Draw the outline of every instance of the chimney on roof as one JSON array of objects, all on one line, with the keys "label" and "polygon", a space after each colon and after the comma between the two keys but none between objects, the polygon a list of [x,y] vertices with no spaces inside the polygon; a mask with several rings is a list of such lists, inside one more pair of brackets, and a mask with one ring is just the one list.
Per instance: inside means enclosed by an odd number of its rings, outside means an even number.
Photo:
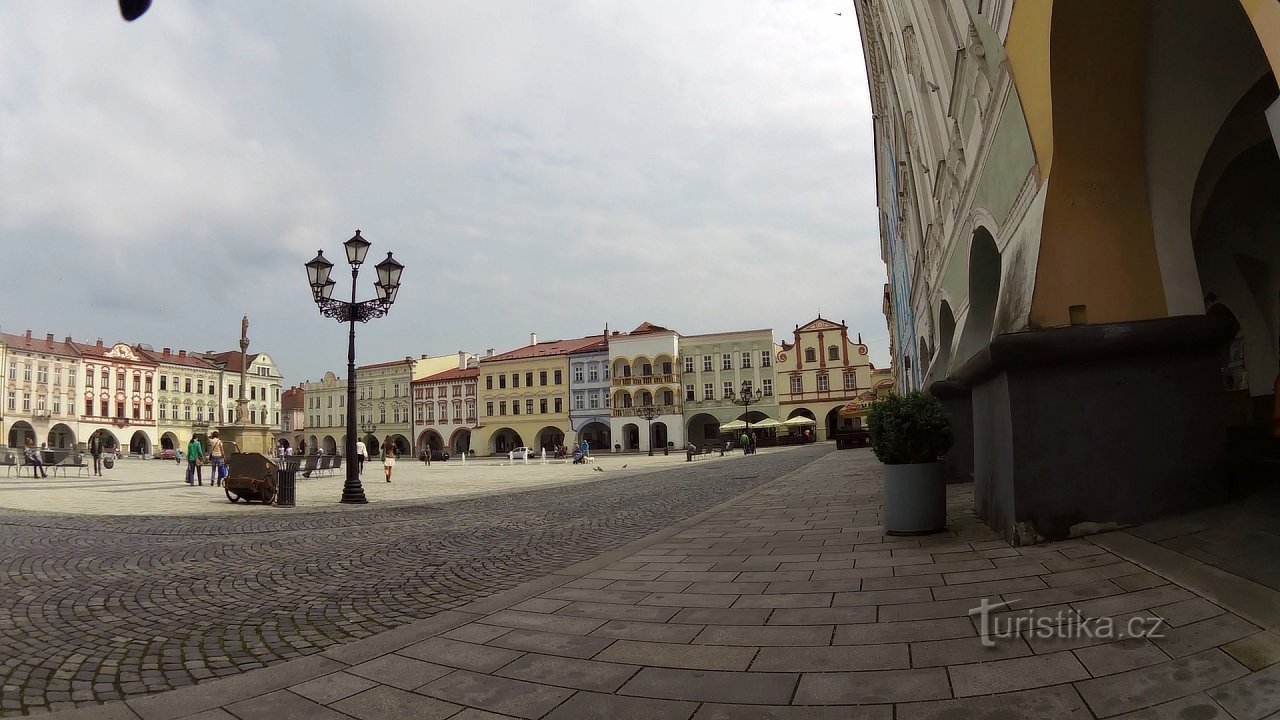
[{"label": "chimney on roof", "polygon": [[27,340],[31,340],[32,336],[32,332],[29,328],[28,330],[26,330],[25,336]]},{"label": "chimney on roof", "polygon": [[425,353],[424,352],[421,356],[421,360],[422,358],[423,360],[428,359],[429,355]]},{"label": "chimney on roof", "polygon": [[54,334],[52,333],[47,333],[46,338],[46,342],[50,344],[52,344],[54,338]]},{"label": "chimney on roof", "polygon": [[171,355],[171,348],[167,347],[164,347],[162,352],[163,356],[167,356],[166,357]]},{"label": "chimney on roof", "polygon": [[178,356],[181,357],[186,357],[187,355],[187,351],[185,350],[179,350],[178,352]]},{"label": "chimney on roof", "polygon": [[486,357],[493,357],[494,355],[495,350],[493,348],[489,348],[486,353]]},{"label": "chimney on roof", "polygon": [[616,330],[612,331],[612,333],[613,336],[617,336],[621,335],[621,332]]},{"label": "chimney on roof", "polygon": [[102,338],[97,338],[96,343],[96,347],[100,348],[104,347],[104,343]]},{"label": "chimney on roof", "polygon": [[457,354],[458,358],[458,369],[466,369],[467,365],[467,360],[465,351],[459,350]]},{"label": "chimney on roof", "polygon": [[66,336],[64,340],[65,343],[69,344],[73,341],[72,340],[70,336]]},{"label": "chimney on roof", "polygon": [[530,346],[537,346],[537,336],[535,332],[530,332]]}]

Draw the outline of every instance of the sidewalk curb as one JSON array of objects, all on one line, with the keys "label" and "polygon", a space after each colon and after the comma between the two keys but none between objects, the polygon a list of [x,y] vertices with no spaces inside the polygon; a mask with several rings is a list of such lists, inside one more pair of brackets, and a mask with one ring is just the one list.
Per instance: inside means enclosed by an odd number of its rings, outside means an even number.
[{"label": "sidewalk curb", "polygon": [[829,453],[824,453],[795,469],[703,511],[627,544],[507,590],[370,637],[330,648],[322,652],[242,674],[160,693],[96,706],[56,712],[43,716],[57,720],[174,720],[246,700],[311,680],[404,648],[487,616],[609,565],[640,550],[667,539],[802,472]]}]

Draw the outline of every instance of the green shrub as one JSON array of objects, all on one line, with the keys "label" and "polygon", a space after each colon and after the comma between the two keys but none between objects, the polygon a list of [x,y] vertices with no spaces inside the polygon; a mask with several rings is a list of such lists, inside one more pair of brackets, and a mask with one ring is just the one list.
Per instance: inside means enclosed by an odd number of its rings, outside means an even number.
[{"label": "green shrub", "polygon": [[926,463],[937,460],[953,445],[954,437],[945,408],[937,398],[920,391],[914,391],[904,395],[892,395],[873,403],[868,415],[868,425],[873,452],[881,462],[888,464]]}]

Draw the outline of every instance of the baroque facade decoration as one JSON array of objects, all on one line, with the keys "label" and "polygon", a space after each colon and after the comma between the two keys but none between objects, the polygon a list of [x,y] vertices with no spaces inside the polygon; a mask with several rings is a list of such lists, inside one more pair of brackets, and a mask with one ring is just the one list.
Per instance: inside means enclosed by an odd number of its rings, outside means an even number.
[{"label": "baroque facade decoration", "polygon": [[1280,99],[1275,74],[1280,61],[1280,4],[1269,0],[1118,2],[1098,0],[856,0],[872,105],[882,256],[889,272],[885,306],[898,391],[923,387],[942,397],[952,412],[959,442],[947,458],[956,476],[974,478],[976,511],[1012,542],[1038,542],[1193,508],[1223,498],[1227,443],[1246,450],[1231,471],[1241,479],[1275,436],[1275,390],[1280,369],[1280,325],[1274,322],[1275,293],[1262,290],[1280,285],[1280,220],[1272,210],[1280,185]]}]

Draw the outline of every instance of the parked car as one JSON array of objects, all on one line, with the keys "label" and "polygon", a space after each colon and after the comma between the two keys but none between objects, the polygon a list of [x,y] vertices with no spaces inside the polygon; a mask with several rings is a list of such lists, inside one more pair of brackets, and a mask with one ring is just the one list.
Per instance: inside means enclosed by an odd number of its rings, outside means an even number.
[{"label": "parked car", "polygon": [[520,446],[510,451],[512,459],[521,459],[521,460],[534,458],[536,455],[535,451],[531,448]]},{"label": "parked car", "polygon": [[169,460],[174,460],[178,459],[178,453],[176,449],[162,449],[155,457],[156,459]]},{"label": "parked car", "polygon": [[447,461],[450,457],[449,453],[445,451],[432,448],[430,451],[430,459],[433,461]]}]

